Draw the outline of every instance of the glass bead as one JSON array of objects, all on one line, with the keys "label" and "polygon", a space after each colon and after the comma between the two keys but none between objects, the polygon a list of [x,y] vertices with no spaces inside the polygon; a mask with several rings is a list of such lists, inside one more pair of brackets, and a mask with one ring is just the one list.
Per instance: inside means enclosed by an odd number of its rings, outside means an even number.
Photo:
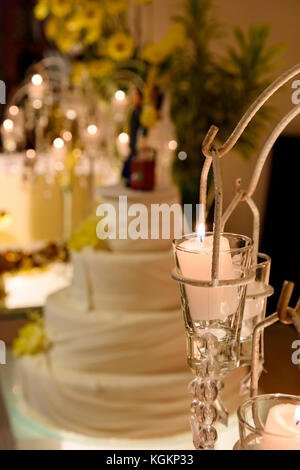
[{"label": "glass bead", "polygon": [[199,402],[197,398],[194,398],[191,403],[191,413],[194,414],[196,413],[196,407],[198,406]]},{"label": "glass bead", "polygon": [[215,401],[218,395],[218,388],[215,382],[216,381],[209,381],[205,382],[205,393],[204,391],[205,398],[206,400],[211,402]]},{"label": "glass bead", "polygon": [[208,425],[209,426],[203,426],[200,430],[199,434],[199,438],[200,444],[202,448],[213,448],[215,443],[217,439],[217,433],[216,429],[212,426]]},{"label": "glass bead", "polygon": [[216,408],[211,404],[206,404],[204,408],[204,420],[205,424],[210,425],[212,425],[217,419],[218,414]]}]

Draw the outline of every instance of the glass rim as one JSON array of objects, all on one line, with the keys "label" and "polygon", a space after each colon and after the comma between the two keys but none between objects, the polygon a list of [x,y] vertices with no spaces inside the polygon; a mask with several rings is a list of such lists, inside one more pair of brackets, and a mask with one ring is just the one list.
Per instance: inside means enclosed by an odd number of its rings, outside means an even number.
[{"label": "glass rim", "polygon": [[[237,414],[239,422],[239,424],[242,424],[248,428],[252,433],[257,434],[283,439],[283,438],[291,440],[291,435],[286,435],[278,434],[267,432],[263,429],[259,429],[255,428],[244,419],[242,415],[242,410],[249,406],[253,405],[256,400],[260,401],[273,399],[274,400],[278,399],[294,401],[298,402],[300,407],[300,396],[294,395],[285,394],[278,393],[266,394],[258,395],[247,400],[240,405],[237,410]],[[293,436],[292,437],[300,441],[300,432],[299,435]]]},{"label": "glass rim", "polygon": [[252,266],[253,268],[254,269],[260,267],[261,267],[265,264],[267,264],[271,263],[271,257],[269,255],[262,253],[259,252],[257,255],[258,258],[262,258],[262,261],[257,263]]},{"label": "glass rim", "polygon": [[[219,234],[225,236],[229,236],[233,238],[238,238],[243,240],[247,242],[247,245],[243,247],[231,248],[228,250],[222,250],[222,253],[240,253],[249,250],[253,245],[253,240],[249,237],[245,235],[238,234],[227,232],[222,232]],[[180,247],[180,245],[183,241],[190,240],[190,239],[198,237],[198,233],[194,232],[183,236],[182,238],[178,238],[174,239],[172,243],[175,250],[177,250],[185,252],[198,254],[196,250],[192,250]],[[215,233],[213,232],[206,232],[206,235],[212,235]]]},{"label": "glass rim", "polygon": [[205,287],[220,288],[236,286],[241,286],[246,285],[252,282],[255,278],[255,271],[250,268],[248,272],[247,272],[241,268],[240,269],[242,276],[238,278],[221,280],[219,278],[216,282],[212,280],[203,280],[188,278],[179,273],[177,268],[174,268],[171,273],[172,279],[182,284],[186,284],[195,287]]}]

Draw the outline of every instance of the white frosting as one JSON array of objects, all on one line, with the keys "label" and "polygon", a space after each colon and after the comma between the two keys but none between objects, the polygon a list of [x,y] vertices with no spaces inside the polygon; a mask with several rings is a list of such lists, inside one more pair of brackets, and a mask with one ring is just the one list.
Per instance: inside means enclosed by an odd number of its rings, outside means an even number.
[{"label": "white frosting", "polygon": [[[108,438],[113,437],[129,439],[142,439],[166,437],[189,431],[189,410],[190,398],[187,391],[187,385],[192,378],[186,366],[182,372],[174,373],[126,375],[121,373],[115,374],[100,374],[82,372],[59,367],[44,354],[31,357],[23,357],[17,362],[16,375],[18,384],[27,403],[36,410],[64,429],[83,434]],[[229,412],[235,412],[243,398],[238,394],[240,382],[247,372],[246,367],[232,372],[225,378],[225,388],[222,394],[223,400]],[[141,359],[147,362],[145,354]]]},{"label": "white frosting", "polygon": [[85,248],[81,253],[72,255],[74,266],[74,279],[71,289],[71,294],[77,302],[83,303],[87,306],[87,310],[91,309],[100,311],[127,312],[169,310],[179,308],[179,294],[178,285],[171,278],[171,272],[173,265],[172,253],[170,251],[154,253],[132,253],[128,254],[100,251],[96,252],[89,248]]},{"label": "white frosting", "polygon": [[169,311],[127,313],[123,312],[76,312],[72,307],[73,303],[68,291],[62,291],[54,297],[53,295],[46,309],[46,327],[50,341],[54,344],[48,354],[52,362],[71,369],[102,373],[143,374],[176,373],[186,370],[184,331],[181,310]]},{"label": "white frosting", "polygon": [[[63,428],[88,435],[108,437],[147,438],[177,434],[188,430],[188,402],[186,388],[189,378],[189,374],[187,370],[180,373],[147,374],[129,375],[120,373],[116,374],[96,374],[73,371],[59,367],[48,359],[46,355],[39,355],[31,358],[25,357],[18,361],[16,374],[25,400],[38,411]],[[147,357],[142,356],[141,360],[147,361]]]}]

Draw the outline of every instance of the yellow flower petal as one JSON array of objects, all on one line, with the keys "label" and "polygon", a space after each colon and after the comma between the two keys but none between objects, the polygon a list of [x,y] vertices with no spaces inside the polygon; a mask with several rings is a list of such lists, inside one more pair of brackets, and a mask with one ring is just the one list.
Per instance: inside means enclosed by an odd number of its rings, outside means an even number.
[{"label": "yellow flower petal", "polygon": [[59,30],[59,24],[58,20],[54,17],[51,17],[47,22],[45,29],[46,37],[51,40],[53,40],[56,36],[56,35]]},{"label": "yellow flower petal", "polygon": [[162,41],[162,46],[168,53],[172,53],[173,49],[178,48],[185,47],[186,45],[186,41],[187,41],[185,28],[182,24],[178,23],[175,23],[170,27]]},{"label": "yellow flower petal", "polygon": [[81,251],[84,247],[89,246],[96,248],[107,249],[107,245],[105,241],[99,239],[96,231],[97,225],[100,219],[93,216],[86,219],[75,233],[73,233],[68,242],[68,249],[75,251]]},{"label": "yellow flower petal", "polygon": [[129,35],[125,33],[119,32],[110,37],[107,44],[107,53],[113,60],[120,61],[128,59],[132,56],[134,49],[134,42],[133,38]]},{"label": "yellow flower petal", "polygon": [[167,53],[161,45],[162,44],[158,44],[152,43],[154,44],[148,44],[144,49],[142,52],[142,58],[151,64],[156,65],[157,65],[165,61],[167,57]]},{"label": "yellow flower petal", "polygon": [[36,354],[40,352],[45,348],[46,342],[46,337],[45,332],[42,326],[41,322],[36,322],[32,323],[29,323],[19,330],[18,336],[13,342],[13,352],[15,356],[30,355]]},{"label": "yellow flower petal", "polygon": [[140,120],[142,125],[148,129],[152,127],[156,124],[157,120],[157,112],[153,106],[149,105],[148,105],[144,107],[142,111]]},{"label": "yellow flower petal", "polygon": [[61,52],[66,53],[70,51],[78,42],[79,34],[76,32],[65,34],[65,32],[60,30],[59,34],[57,34],[55,38],[54,37],[57,46],[60,50]]},{"label": "yellow flower petal", "polygon": [[60,18],[62,18],[66,16],[71,12],[72,8],[72,2],[69,0],[51,0],[50,8],[51,8],[52,13],[56,16]]},{"label": "yellow flower petal", "polygon": [[34,14],[37,19],[41,21],[45,19],[48,16],[49,10],[48,0],[41,0],[35,5],[34,10]]}]

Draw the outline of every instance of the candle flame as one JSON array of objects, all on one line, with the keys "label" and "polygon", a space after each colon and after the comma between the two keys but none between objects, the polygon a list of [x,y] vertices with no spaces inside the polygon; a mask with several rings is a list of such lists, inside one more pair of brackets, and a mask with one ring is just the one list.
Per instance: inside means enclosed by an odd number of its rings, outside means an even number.
[{"label": "candle flame", "polygon": [[298,406],[295,411],[295,417],[294,415],[295,424],[298,425],[300,424],[300,406]]},{"label": "candle flame", "polygon": [[199,223],[197,230],[197,235],[199,238],[201,243],[205,242],[204,241],[205,235],[206,235],[205,228],[205,224],[203,223]]}]

